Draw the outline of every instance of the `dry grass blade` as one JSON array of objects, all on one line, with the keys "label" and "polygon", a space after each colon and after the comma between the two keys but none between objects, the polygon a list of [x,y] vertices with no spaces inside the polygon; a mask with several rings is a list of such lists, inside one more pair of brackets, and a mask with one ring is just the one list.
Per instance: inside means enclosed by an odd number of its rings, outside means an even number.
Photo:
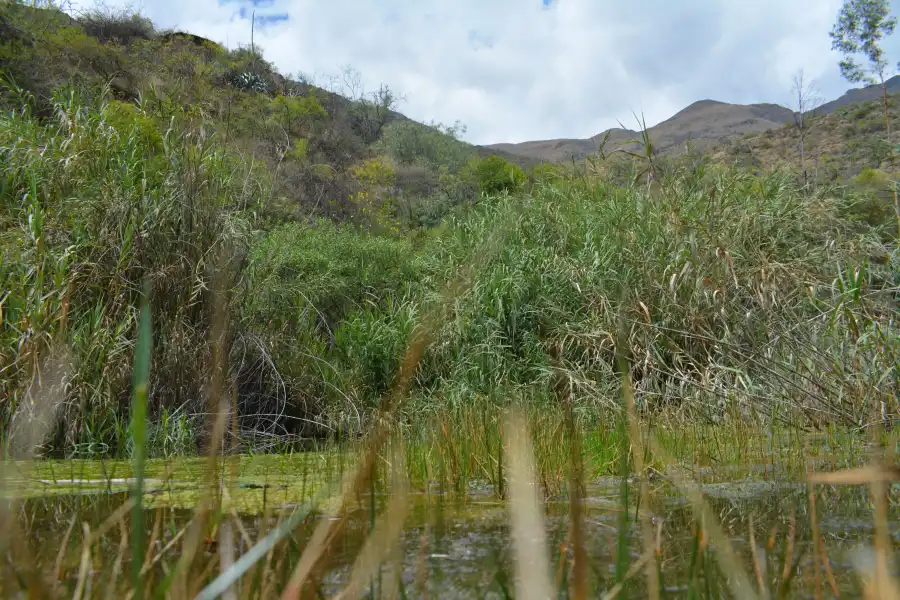
[{"label": "dry grass blade", "polygon": [[157,564],[166,553],[180,540],[189,527],[185,526],[179,530],[153,558],[142,568],[141,575],[146,575],[153,566]]},{"label": "dry grass blade", "polygon": [[[9,426],[7,443],[12,456],[25,460],[16,466],[20,480],[27,477],[32,460],[55,423],[57,414],[65,400],[65,387],[71,372],[71,363],[65,349],[57,349],[41,362],[23,399],[17,407]],[[33,571],[33,562],[12,510],[16,502],[16,489],[11,485],[9,472],[11,465],[4,460],[0,460],[0,495],[6,496],[0,505],[0,555],[12,549],[23,566],[30,594],[39,595],[44,592],[45,584],[37,573]],[[55,588],[55,580],[49,585]]]},{"label": "dry grass blade", "polygon": [[891,577],[882,578],[879,574],[878,563],[880,559],[872,549],[863,547],[857,550],[853,556],[853,563],[862,584],[864,596],[867,600],[900,600],[900,585]]},{"label": "dry grass blade", "polygon": [[511,414],[506,424],[506,459],[509,471],[509,512],[516,573],[516,598],[545,600],[554,596],[549,568],[546,535],[536,484],[533,454],[527,426],[518,415]]},{"label": "dry grass blade", "polygon": [[65,386],[71,371],[71,364],[64,349],[54,352],[41,363],[23,400],[17,406],[10,427],[8,443],[10,456],[27,460],[32,459],[55,423],[57,413],[65,400]]},{"label": "dry grass blade", "polygon": [[87,523],[82,523],[83,535],[83,540],[81,556],[81,560],[76,588],[73,596],[73,600],[80,600],[83,596],[89,577],[90,559],[91,537],[90,529]]},{"label": "dry grass blade", "polygon": [[823,566],[830,585],[835,598],[840,598],[840,592],[826,552],[824,550],[824,541],[820,533],[818,540],[819,547],[822,549],[821,554]]},{"label": "dry grass blade", "polygon": [[123,518],[119,522],[121,533],[119,547],[113,565],[112,574],[108,581],[104,597],[109,598],[113,597],[115,592],[122,569],[123,560],[128,548],[128,528]]},{"label": "dry grass blade", "polygon": [[876,568],[876,580],[878,589],[884,598],[900,598],[900,586],[895,578],[891,575],[890,568],[892,561],[892,546],[888,522],[888,502],[887,491],[884,480],[874,480],[870,485],[870,489],[874,505]]},{"label": "dry grass blade", "polygon": [[[629,425],[632,447],[636,450],[632,452],[635,468],[640,478],[639,491],[641,505],[643,509],[640,516],[643,540],[645,552],[655,551],[655,538],[649,511],[649,493],[644,465],[644,447],[637,415],[635,409],[635,403],[630,380],[625,369],[626,374],[623,378],[623,392]],[[646,568],[647,590],[650,599],[659,600],[659,583],[658,572],[654,565],[648,563]]]},{"label": "dry grass blade", "polygon": [[[890,567],[892,551],[888,523],[888,504],[886,484],[900,480],[900,469],[887,465],[868,465],[862,467],[827,473],[817,473],[808,475],[811,503],[813,496],[812,488],[815,484],[844,485],[869,485],[874,506],[875,541],[875,550],[870,560],[858,560],[856,566],[863,579],[866,592],[870,597],[885,598],[900,598],[900,585],[890,573]],[[813,531],[814,541],[819,535],[815,527]],[[825,566],[830,576],[830,568],[826,561]],[[821,545],[819,541],[815,544],[817,551]],[[819,580],[817,568],[817,588]]]},{"label": "dry grass blade", "polygon": [[835,472],[811,473],[808,477],[808,482],[812,484],[845,485],[865,485],[877,482],[885,482],[900,481],[900,468],[888,466],[868,465],[863,467],[847,469]]},{"label": "dry grass blade", "polygon": [[[225,573],[232,568],[235,562],[235,558],[234,535],[231,520],[226,517],[219,526],[219,545],[218,543],[220,572]],[[237,594],[233,586],[227,587],[220,597],[224,600],[237,600]]]},{"label": "dry grass blade", "polygon": [[716,516],[700,492],[696,485],[690,485],[681,474],[681,470],[674,461],[657,442],[651,433],[647,439],[655,456],[672,466],[671,472],[672,480],[691,505],[695,518],[704,523],[706,531],[715,548],[715,555],[723,571],[728,574],[728,583],[734,596],[740,600],[753,600],[757,597],[753,591],[749,577],[741,565],[728,538]]},{"label": "dry grass blade", "polygon": [[69,540],[77,520],[77,514],[73,514],[69,524],[63,537],[58,550],[53,573],[53,580],[56,584],[60,580],[62,565],[68,546]]},{"label": "dry grass blade", "polygon": [[[575,600],[586,600],[588,592],[588,563],[585,539],[583,504],[585,494],[584,485],[584,465],[582,453],[583,444],[580,431],[575,422],[571,381],[562,375],[563,371],[559,347],[554,347],[553,361],[556,368],[556,384],[558,401],[565,407],[565,417],[567,433],[569,440],[569,528],[568,537],[571,543],[573,553],[571,585],[571,597]],[[565,553],[561,553],[556,579],[556,587],[560,586]]]},{"label": "dry grass blade", "polygon": [[749,519],[749,543],[752,556],[759,594],[761,600],[768,600],[769,594],[766,585],[766,570],[765,555],[760,556],[760,552],[755,539],[754,521],[751,515]]},{"label": "dry grass blade", "polygon": [[378,453],[389,435],[392,415],[407,389],[426,347],[437,330],[438,325],[452,303],[472,281],[472,274],[485,262],[497,253],[509,227],[508,222],[498,228],[481,246],[476,254],[477,260],[473,261],[448,284],[440,302],[433,311],[426,315],[420,325],[413,331],[412,338],[402,359],[398,374],[392,387],[383,398],[371,432],[364,446],[363,453],[355,472],[348,473],[342,494],[333,514],[321,521],[306,546],[281,596],[282,600],[291,600],[299,597],[304,583],[319,563],[324,560],[329,547],[338,537],[346,516],[344,509],[349,499],[356,496],[358,491],[364,489],[372,470]]},{"label": "dry grass blade", "polygon": [[[222,573],[198,593],[197,600],[212,600],[218,597],[258,561],[272,552],[277,543],[292,532],[309,514],[312,508],[320,504],[325,497],[324,487],[316,496],[302,507],[297,509],[286,519],[282,521],[253,547],[242,555],[228,571]],[[185,530],[190,532],[186,544],[198,544],[200,519],[197,516]]]}]

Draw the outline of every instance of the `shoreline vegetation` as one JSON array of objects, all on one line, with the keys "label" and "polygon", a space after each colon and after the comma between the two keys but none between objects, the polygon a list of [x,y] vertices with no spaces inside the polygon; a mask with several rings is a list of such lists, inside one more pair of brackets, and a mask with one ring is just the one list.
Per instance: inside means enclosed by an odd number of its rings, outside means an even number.
[{"label": "shoreline vegetation", "polygon": [[[247,598],[368,597],[586,597],[717,598],[847,597],[900,598],[897,574],[897,427],[900,416],[900,253],[890,180],[880,155],[853,181],[813,180],[787,167],[759,174],[703,153],[657,156],[645,131],[632,148],[572,164],[531,164],[462,143],[462,125],[421,125],[398,115],[396,94],[383,86],[371,94],[324,88],[278,74],[254,47],[230,49],[186,33],[158,31],[141,15],[96,10],[74,18],[57,9],[0,1],[0,557],[0,595],[7,597]],[[450,557],[478,556],[477,567],[456,568]]]}]

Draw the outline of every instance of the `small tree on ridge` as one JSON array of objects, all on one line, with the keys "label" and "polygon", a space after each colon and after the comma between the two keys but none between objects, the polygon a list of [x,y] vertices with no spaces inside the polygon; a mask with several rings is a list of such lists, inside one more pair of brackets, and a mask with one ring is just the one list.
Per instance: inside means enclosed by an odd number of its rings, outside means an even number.
[{"label": "small tree on ridge", "polygon": [[[845,0],[831,33],[832,49],[840,51],[843,57],[839,64],[842,76],[851,83],[880,84],[882,89],[883,110],[887,139],[890,149],[890,165],[893,174],[894,153],[888,109],[888,98],[886,84],[889,63],[880,42],[883,38],[892,34],[896,28],[897,20],[889,14],[890,0]],[[900,205],[895,184],[893,188],[894,203],[898,221],[898,233],[900,233]],[[857,59],[862,54],[868,64],[858,62]]]},{"label": "small tree on ridge", "polygon": [[818,93],[818,89],[814,81],[807,80],[801,68],[793,77],[792,94],[792,107],[794,111],[794,121],[798,131],[799,143],[800,164],[804,185],[808,185],[808,173],[806,167],[806,140],[814,121],[812,112],[821,104],[822,100]]}]

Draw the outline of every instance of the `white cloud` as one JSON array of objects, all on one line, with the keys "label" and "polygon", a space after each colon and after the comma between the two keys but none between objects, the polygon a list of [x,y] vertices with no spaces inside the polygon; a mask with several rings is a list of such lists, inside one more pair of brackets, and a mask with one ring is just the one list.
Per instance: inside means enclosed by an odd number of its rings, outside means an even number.
[{"label": "white cloud", "polygon": [[[789,102],[791,74],[803,67],[808,77],[817,79],[823,96],[831,100],[850,87],[840,79],[828,34],[842,0],[609,0],[555,0],[546,8],[544,0],[281,0],[146,0],[138,7],[159,27],[186,30],[232,46],[250,43],[250,12],[255,8],[258,16],[287,15],[287,20],[256,28],[255,41],[282,73],[337,73],[342,65],[351,65],[362,74],[368,90],[384,83],[407,97],[399,110],[420,121],[464,122],[469,142],[482,143],[564,137],[586,137],[618,124],[634,125],[632,111],[645,113],[648,125],[664,120],[691,102],[706,98],[738,103]],[[900,59],[900,34],[887,42],[890,56]],[[106,0],[107,5],[134,4],[128,0]]]}]

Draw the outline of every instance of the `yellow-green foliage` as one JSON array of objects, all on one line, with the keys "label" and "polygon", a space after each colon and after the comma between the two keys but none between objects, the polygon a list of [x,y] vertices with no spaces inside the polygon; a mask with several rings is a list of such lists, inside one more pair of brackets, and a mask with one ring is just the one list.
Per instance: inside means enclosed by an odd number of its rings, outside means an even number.
[{"label": "yellow-green foliage", "polygon": [[889,181],[889,175],[880,169],[864,168],[860,172],[855,179],[855,183],[859,185],[870,186],[880,186],[887,185]]},{"label": "yellow-green foliage", "polygon": [[327,118],[328,114],[315,95],[311,93],[303,96],[286,96],[279,93],[273,101],[273,112],[285,125],[288,130],[292,131],[296,128],[304,126],[317,119]]},{"label": "yellow-green foliage", "polygon": [[530,176],[533,182],[550,182],[557,181],[565,176],[565,171],[561,166],[548,163],[543,163],[536,165],[531,171]]},{"label": "yellow-green foliage", "polygon": [[351,167],[351,171],[356,180],[365,186],[372,187],[384,187],[393,185],[395,174],[394,169],[389,160],[383,157],[378,157],[371,159],[365,160]]},{"label": "yellow-green foliage", "polygon": [[294,147],[287,153],[286,157],[298,160],[302,160],[306,158],[308,154],[309,141],[305,138],[298,138],[294,140]]},{"label": "yellow-green foliage", "polygon": [[163,139],[155,120],[149,115],[133,104],[120,101],[113,100],[108,103],[104,116],[107,123],[122,135],[130,135],[137,136],[145,147],[157,151],[162,151]]},{"label": "yellow-green foliage", "polygon": [[401,224],[393,215],[390,193],[390,188],[394,185],[396,176],[394,168],[389,159],[385,157],[378,157],[362,161],[352,166],[350,171],[358,186],[357,191],[350,196],[351,202],[355,205],[357,212],[356,219],[359,226],[368,229],[374,228],[382,231],[386,230],[395,233],[399,233]]}]

